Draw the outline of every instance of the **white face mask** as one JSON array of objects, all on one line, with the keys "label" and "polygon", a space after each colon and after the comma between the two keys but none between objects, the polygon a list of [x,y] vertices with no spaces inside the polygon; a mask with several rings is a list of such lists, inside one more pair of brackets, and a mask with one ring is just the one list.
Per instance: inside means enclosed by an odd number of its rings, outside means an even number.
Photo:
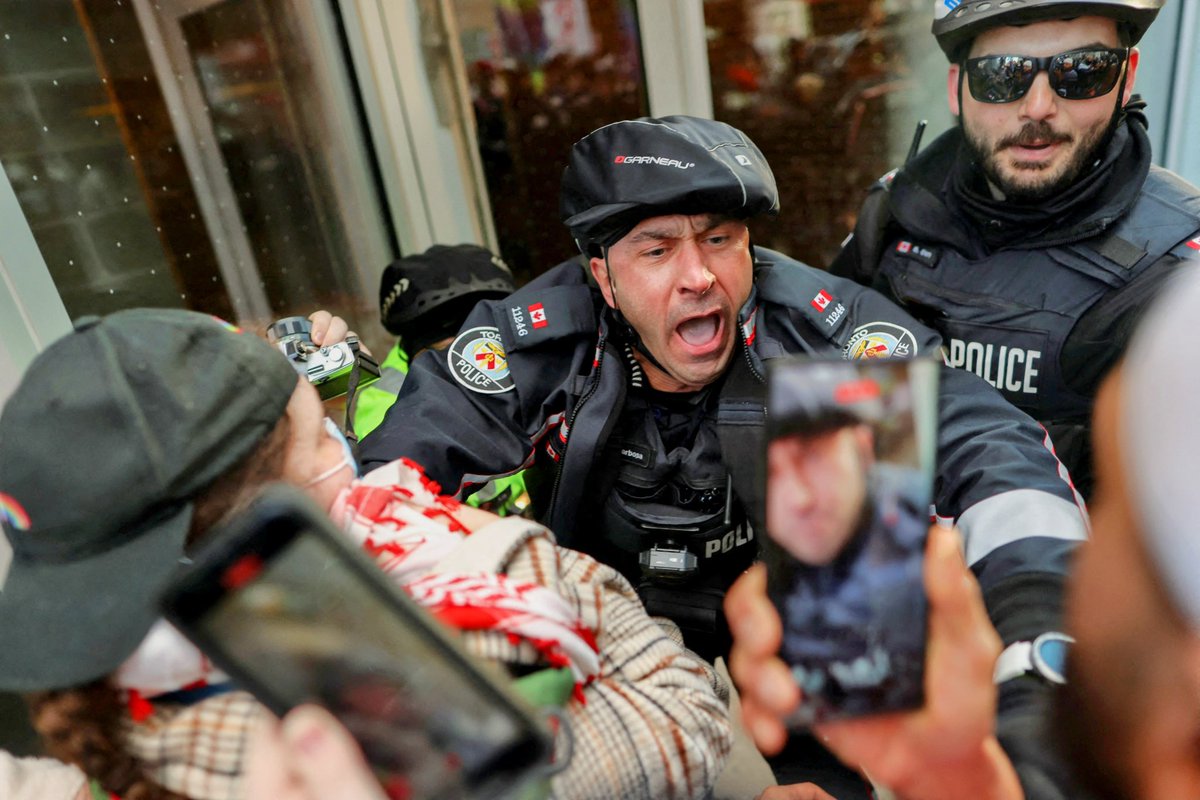
[{"label": "white face mask", "polygon": [[124,662],[115,675],[117,687],[137,690],[147,698],[181,689],[197,683],[215,684],[229,681],[228,676],[216,669],[200,650],[166,621],[161,619],[155,623],[135,652]]},{"label": "white face mask", "polygon": [[359,470],[348,441],[335,422],[330,418],[326,417],[323,423],[327,434],[332,438],[340,443],[343,453],[341,460],[335,465],[313,477],[303,484],[302,488],[308,488],[336,474],[344,468],[348,467],[356,479],[359,475]]}]

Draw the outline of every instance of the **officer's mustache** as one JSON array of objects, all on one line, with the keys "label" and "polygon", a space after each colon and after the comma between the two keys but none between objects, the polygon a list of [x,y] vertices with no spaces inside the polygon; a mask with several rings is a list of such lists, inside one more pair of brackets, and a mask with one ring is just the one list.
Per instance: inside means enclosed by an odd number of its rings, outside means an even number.
[{"label": "officer's mustache", "polygon": [[1073,137],[1068,134],[1056,131],[1045,121],[1027,122],[1018,133],[1000,140],[995,147],[995,151],[999,152],[1009,147],[1016,146],[1031,146],[1073,142]]}]

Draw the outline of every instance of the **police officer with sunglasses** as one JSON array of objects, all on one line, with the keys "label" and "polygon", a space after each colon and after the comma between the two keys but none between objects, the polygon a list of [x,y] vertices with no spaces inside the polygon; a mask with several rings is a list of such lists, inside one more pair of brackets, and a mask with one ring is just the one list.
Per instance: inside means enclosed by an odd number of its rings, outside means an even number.
[{"label": "police officer with sunglasses", "polygon": [[947,83],[950,108],[960,122],[900,169],[879,180],[866,199],[854,235],[830,269],[884,291],[942,334],[949,364],[978,374],[1046,426],[1082,494],[1089,495],[1092,484],[1090,414],[1099,382],[1119,358],[1143,309],[1177,267],[1200,264],[1200,190],[1152,164],[1143,103],[1133,92],[1139,57],[1136,46],[1166,0],[1029,0],[1015,4],[980,0],[937,0],[933,32],[951,63]]}]

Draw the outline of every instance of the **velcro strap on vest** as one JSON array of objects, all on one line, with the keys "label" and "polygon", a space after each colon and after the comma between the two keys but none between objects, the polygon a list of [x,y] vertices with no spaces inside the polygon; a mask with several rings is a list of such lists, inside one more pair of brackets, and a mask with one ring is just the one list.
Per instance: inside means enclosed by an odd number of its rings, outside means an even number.
[{"label": "velcro strap on vest", "polygon": [[1137,245],[1118,236],[1114,232],[1094,244],[1094,248],[1098,253],[1124,268],[1131,269],[1146,255],[1146,251]]}]

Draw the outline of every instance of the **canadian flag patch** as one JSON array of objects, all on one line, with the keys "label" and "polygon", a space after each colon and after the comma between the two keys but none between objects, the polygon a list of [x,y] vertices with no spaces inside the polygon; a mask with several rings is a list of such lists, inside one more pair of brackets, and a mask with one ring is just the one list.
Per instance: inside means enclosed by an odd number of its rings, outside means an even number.
[{"label": "canadian flag patch", "polygon": [[1189,248],[1196,250],[1200,250],[1200,236],[1197,236],[1195,239],[1191,240],[1186,243]]},{"label": "canadian flag patch", "polygon": [[546,313],[542,304],[537,303],[528,307],[533,328],[539,328],[546,327],[548,324]]},{"label": "canadian flag patch", "polygon": [[896,248],[897,252],[904,253],[909,253],[912,248],[912,243],[907,241],[900,241]]},{"label": "canadian flag patch", "polygon": [[819,312],[824,312],[832,301],[832,296],[827,292],[822,290],[812,299],[811,303],[812,307]]}]

